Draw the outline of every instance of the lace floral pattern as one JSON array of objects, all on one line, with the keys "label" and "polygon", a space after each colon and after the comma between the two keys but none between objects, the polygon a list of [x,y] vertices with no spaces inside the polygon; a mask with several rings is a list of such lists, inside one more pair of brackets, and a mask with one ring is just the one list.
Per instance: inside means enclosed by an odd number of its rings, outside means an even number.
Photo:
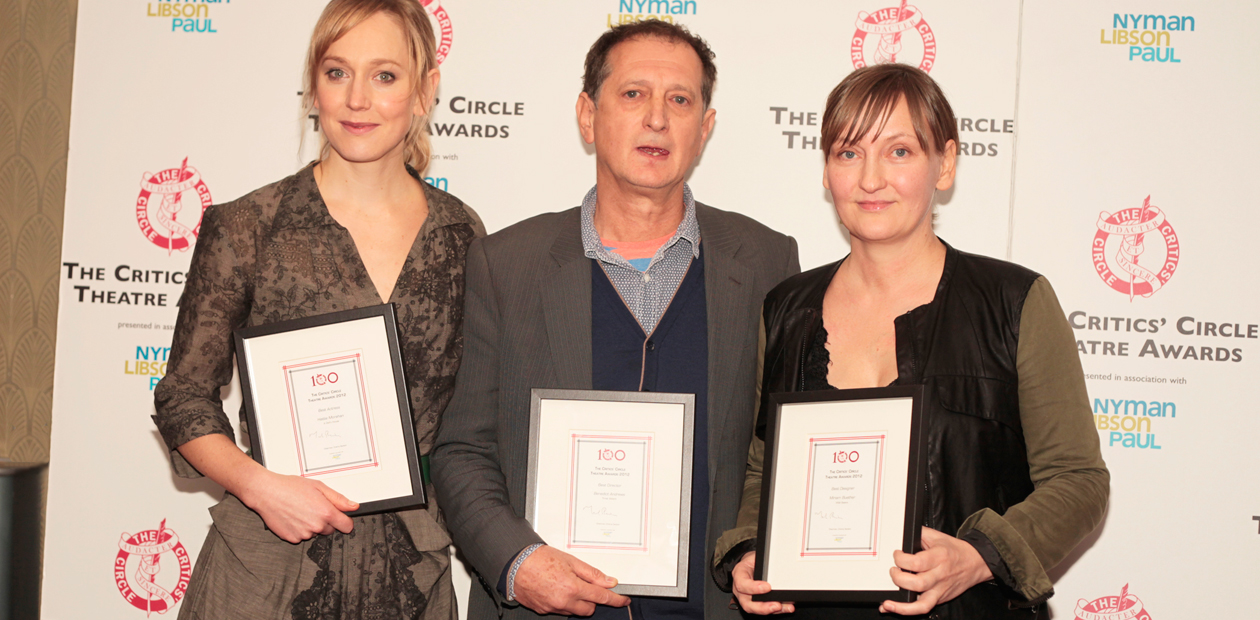
[{"label": "lace floral pattern", "polygon": [[[309,166],[292,176],[206,211],[184,291],[166,376],[155,389],[156,424],[169,449],[177,474],[187,477],[200,476],[175,449],[187,441],[212,433],[234,436],[218,394],[232,378],[233,329],[382,303],[348,231],[331,218]],[[419,451],[426,455],[432,446],[440,415],[452,395],[462,347],[464,258],[468,245],[483,230],[474,213],[454,197],[424,184],[429,214],[410,250],[390,299],[395,308]],[[417,618],[429,607],[428,592],[416,585],[422,572],[446,576],[445,538],[435,510],[356,517],[353,533],[318,536],[306,543],[306,558],[316,566],[313,581],[290,602],[293,618]],[[284,568],[302,582],[310,581],[310,566]],[[197,572],[223,570],[222,566],[202,566],[199,561]],[[412,540],[420,531],[435,540]],[[254,617],[273,617],[261,609]],[[418,517],[435,523],[413,524]],[[220,591],[207,596],[231,596]]]}]

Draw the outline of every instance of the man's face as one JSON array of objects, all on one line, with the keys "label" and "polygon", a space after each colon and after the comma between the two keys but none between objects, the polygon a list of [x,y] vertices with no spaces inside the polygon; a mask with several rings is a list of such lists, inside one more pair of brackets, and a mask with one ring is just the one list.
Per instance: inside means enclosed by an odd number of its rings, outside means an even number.
[{"label": "man's face", "polygon": [[626,193],[649,195],[679,191],[687,173],[700,153],[714,123],[715,111],[705,109],[701,91],[703,69],[697,54],[689,45],[652,38],[639,38],[619,43],[609,53],[610,72],[601,87],[597,104],[584,93],[580,95],[577,107],[580,128],[585,142],[595,144],[597,160],[597,179],[601,186],[613,183]]}]

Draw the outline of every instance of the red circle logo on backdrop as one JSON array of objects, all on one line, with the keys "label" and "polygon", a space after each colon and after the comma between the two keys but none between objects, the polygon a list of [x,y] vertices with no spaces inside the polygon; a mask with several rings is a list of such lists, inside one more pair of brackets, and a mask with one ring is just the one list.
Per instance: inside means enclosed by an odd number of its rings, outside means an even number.
[{"label": "red circle logo on backdrop", "polygon": [[1149,195],[1140,208],[1125,209],[1114,213],[1101,212],[1096,222],[1097,231],[1092,243],[1092,260],[1095,270],[1103,281],[1116,291],[1129,296],[1131,302],[1136,297],[1149,297],[1162,288],[1174,274],[1180,260],[1180,247],[1177,235],[1161,209],[1151,204]]},{"label": "red circle logo on backdrop", "polygon": [[141,231],[148,240],[171,253],[175,251],[186,251],[194,244],[200,229],[202,213],[212,204],[210,192],[196,169],[188,166],[186,157],[181,166],[154,173],[145,172],[140,181],[141,190],[136,203],[135,214]]},{"label": "red circle logo on backdrop", "polygon": [[114,561],[114,581],[121,594],[131,605],[149,614],[155,613],[163,614],[172,609],[184,596],[192,573],[192,561],[175,532],[167,527],[164,519],[158,529],[141,531],[134,534],[122,533],[118,545],[119,550]]},{"label": "red circle logo on backdrop", "polygon": [[859,12],[856,21],[856,30],[851,41],[851,60],[855,69],[874,64],[897,62],[914,65],[929,73],[935,62],[937,48],[934,33],[917,7],[909,5],[904,1],[899,6],[880,9],[872,13]]},{"label": "red circle logo on backdrop", "polygon": [[1099,598],[1093,601],[1079,600],[1075,609],[1075,620],[1151,620],[1151,616],[1144,608],[1142,601],[1134,595],[1128,593],[1128,584],[1122,588],[1120,596],[1107,596]]},{"label": "red circle logo on backdrop", "polygon": [[449,54],[453,38],[452,35],[453,31],[449,14],[441,4],[441,0],[418,0],[429,14],[437,36],[436,53],[438,64],[442,63]]}]

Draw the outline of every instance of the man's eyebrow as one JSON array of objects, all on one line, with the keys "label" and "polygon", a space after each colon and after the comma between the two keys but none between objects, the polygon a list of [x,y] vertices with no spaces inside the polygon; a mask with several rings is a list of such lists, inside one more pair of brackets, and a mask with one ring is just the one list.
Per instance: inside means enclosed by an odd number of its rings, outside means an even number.
[{"label": "man's eyebrow", "polygon": [[[682,83],[675,83],[665,88],[665,90],[682,90],[689,93],[695,93],[697,89]],[[621,85],[622,87],[633,86],[652,86],[651,80],[639,79],[627,82]]]}]

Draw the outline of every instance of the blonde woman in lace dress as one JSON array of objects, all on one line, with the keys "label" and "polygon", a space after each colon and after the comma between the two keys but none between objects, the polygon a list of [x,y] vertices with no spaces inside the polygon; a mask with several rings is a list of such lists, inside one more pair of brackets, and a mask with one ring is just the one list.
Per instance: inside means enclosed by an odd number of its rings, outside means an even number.
[{"label": "blonde woman in lace dress", "polygon": [[419,451],[428,454],[441,413],[451,395],[460,358],[464,257],[468,244],[484,231],[474,212],[456,198],[421,181],[430,153],[425,127],[439,78],[433,33],[427,16],[416,0],[332,0],[314,29],[307,60],[306,105],[319,113],[324,144],[320,159],[289,177],[206,211],[180,309],[168,370],[155,392],[155,421],[169,448],[176,473],[185,477],[208,476],[227,490],[224,500],[210,510],[213,520],[180,612],[180,618],[216,619],[455,618],[448,553],[449,539],[436,506],[350,518],[345,513],[359,506],[320,482],[267,471],[238,448],[218,391],[231,380],[233,329],[390,302],[395,305]]}]

